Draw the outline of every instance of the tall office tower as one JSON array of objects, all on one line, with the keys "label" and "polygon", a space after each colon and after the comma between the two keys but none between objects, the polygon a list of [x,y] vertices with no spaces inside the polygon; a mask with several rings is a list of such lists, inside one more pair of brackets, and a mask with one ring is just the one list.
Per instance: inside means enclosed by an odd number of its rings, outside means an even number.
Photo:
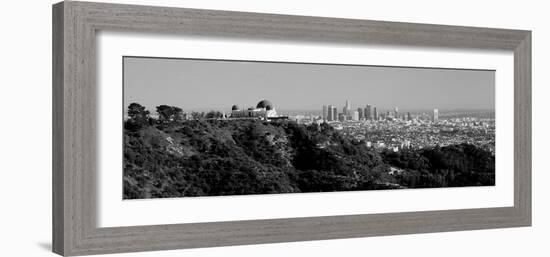
[{"label": "tall office tower", "polygon": [[338,120],[342,122],[344,122],[346,119],[346,115],[342,114],[344,113],[339,113],[338,116]]},{"label": "tall office tower", "polygon": [[337,108],[333,106],[332,109],[332,117],[333,119],[331,120],[336,121],[338,117],[338,115]]},{"label": "tall office tower", "polygon": [[346,99],[346,103],[344,107],[343,108],[343,114],[347,116],[352,114],[351,108],[348,99],[347,101]]},{"label": "tall office tower", "polygon": [[[359,111],[353,111],[352,118],[352,120],[357,121],[359,120]],[[359,110],[361,110],[360,107]]]},{"label": "tall office tower", "polygon": [[328,109],[326,105],[323,105],[322,110],[322,117],[323,121],[326,121],[328,116]]},{"label": "tall office tower", "polygon": [[333,121],[334,119],[333,113],[332,111],[333,107],[332,105],[328,105],[327,121]]},{"label": "tall office tower", "polygon": [[407,114],[406,118],[408,121],[412,120],[412,118],[410,112],[407,112]]},{"label": "tall office tower", "polygon": [[358,108],[357,110],[359,118],[357,119],[362,120],[364,118],[364,114],[363,110],[364,112],[363,108]]},{"label": "tall office tower", "polygon": [[438,113],[438,109],[434,109],[433,112],[433,123],[438,123],[439,118],[438,115],[439,117]]},{"label": "tall office tower", "polygon": [[398,107],[394,107],[394,115],[396,118],[399,117],[398,112]]},{"label": "tall office tower", "polygon": [[365,114],[364,114],[366,119],[368,120],[372,119],[371,109],[371,105],[367,105],[365,109]]},{"label": "tall office tower", "polygon": [[378,114],[377,109],[375,106],[373,109],[373,114],[374,120],[376,120],[377,122],[378,118]]}]

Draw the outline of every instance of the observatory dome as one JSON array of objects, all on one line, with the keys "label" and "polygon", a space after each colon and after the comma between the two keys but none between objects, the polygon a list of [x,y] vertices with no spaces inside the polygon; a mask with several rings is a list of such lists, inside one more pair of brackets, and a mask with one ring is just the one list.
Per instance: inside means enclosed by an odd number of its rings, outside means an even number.
[{"label": "observatory dome", "polygon": [[263,100],[259,102],[256,107],[259,108],[265,108],[267,110],[272,110],[273,108],[273,106],[271,102],[267,100]]}]

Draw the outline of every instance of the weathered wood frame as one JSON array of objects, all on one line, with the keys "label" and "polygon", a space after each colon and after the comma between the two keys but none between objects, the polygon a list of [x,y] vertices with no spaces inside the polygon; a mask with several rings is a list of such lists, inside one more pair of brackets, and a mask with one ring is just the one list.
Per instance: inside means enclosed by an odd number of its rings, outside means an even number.
[{"label": "weathered wood frame", "polygon": [[[124,252],[282,242],[465,230],[531,226],[531,31],[450,26],[266,14],[82,2],[66,1],[53,5],[53,251],[65,256]],[[239,221],[186,224],[101,228],[96,226],[96,79],[96,32],[100,30],[130,31],[280,40],[319,42],[342,42],[350,44],[382,44],[433,47],[505,50],[514,51],[514,157],[514,207],[397,213]]]}]

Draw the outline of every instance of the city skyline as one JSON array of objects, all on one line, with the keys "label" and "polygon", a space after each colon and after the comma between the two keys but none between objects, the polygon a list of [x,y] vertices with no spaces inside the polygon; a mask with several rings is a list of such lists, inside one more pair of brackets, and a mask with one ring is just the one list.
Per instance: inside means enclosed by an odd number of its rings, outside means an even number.
[{"label": "city skyline", "polygon": [[385,67],[256,62],[148,58],[124,57],[124,105],[134,102],[142,104],[147,108],[154,111],[154,107],[163,104],[177,106],[188,111],[229,110],[232,104],[250,106],[259,99],[267,98],[274,102],[281,111],[299,110],[321,112],[320,105],[333,105],[340,109],[346,101],[352,102],[352,110],[358,107],[365,108],[367,104],[382,110],[391,110],[397,106],[402,110],[410,111],[451,110],[494,110],[494,71],[455,70],[420,68]]},{"label": "city skyline", "polygon": [[[391,109],[387,110],[385,114],[378,116],[376,105],[373,109],[369,103],[362,107],[353,108],[347,99],[345,105],[342,109],[342,112],[338,112],[338,108],[332,105],[322,105],[321,116],[320,116],[323,121],[363,121],[370,120],[377,121],[380,119],[385,119],[389,118],[394,119],[413,120],[411,113],[411,111],[403,111],[399,112],[399,107],[396,106]],[[437,108],[433,108],[431,116],[431,121],[434,123],[438,123],[439,119],[439,111]],[[415,116],[418,118],[418,115]],[[422,114],[426,114],[425,112]]]}]

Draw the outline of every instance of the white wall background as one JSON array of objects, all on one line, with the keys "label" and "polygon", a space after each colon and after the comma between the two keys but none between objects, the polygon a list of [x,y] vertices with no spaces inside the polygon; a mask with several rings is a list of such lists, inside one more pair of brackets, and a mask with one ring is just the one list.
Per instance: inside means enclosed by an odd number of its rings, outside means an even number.
[{"label": "white wall background", "polygon": [[[548,74],[550,53],[550,30],[548,8],[545,1],[499,1],[493,0],[483,1],[465,0],[455,1],[419,0],[411,1],[401,0],[372,1],[350,0],[329,1],[301,0],[209,0],[169,1],[134,0],[118,1],[111,1],[140,3],[155,2],[159,5],[173,5],[198,8],[337,17],[507,28],[528,29],[533,30],[533,228],[522,228],[366,238],[200,249],[126,254],[115,256],[201,256],[205,257],[260,256],[380,256],[550,256],[547,244],[550,233],[550,204],[547,197],[550,193],[546,146],[550,144],[549,137],[546,132],[550,119],[546,114],[550,108],[549,97],[550,78]],[[2,115],[0,126],[0,195],[3,204],[0,213],[0,256],[55,256],[50,251],[51,239],[51,5],[55,1],[28,0],[24,1],[7,1],[1,5],[0,22],[2,37],[0,48],[1,73],[0,78],[0,108]]]}]

